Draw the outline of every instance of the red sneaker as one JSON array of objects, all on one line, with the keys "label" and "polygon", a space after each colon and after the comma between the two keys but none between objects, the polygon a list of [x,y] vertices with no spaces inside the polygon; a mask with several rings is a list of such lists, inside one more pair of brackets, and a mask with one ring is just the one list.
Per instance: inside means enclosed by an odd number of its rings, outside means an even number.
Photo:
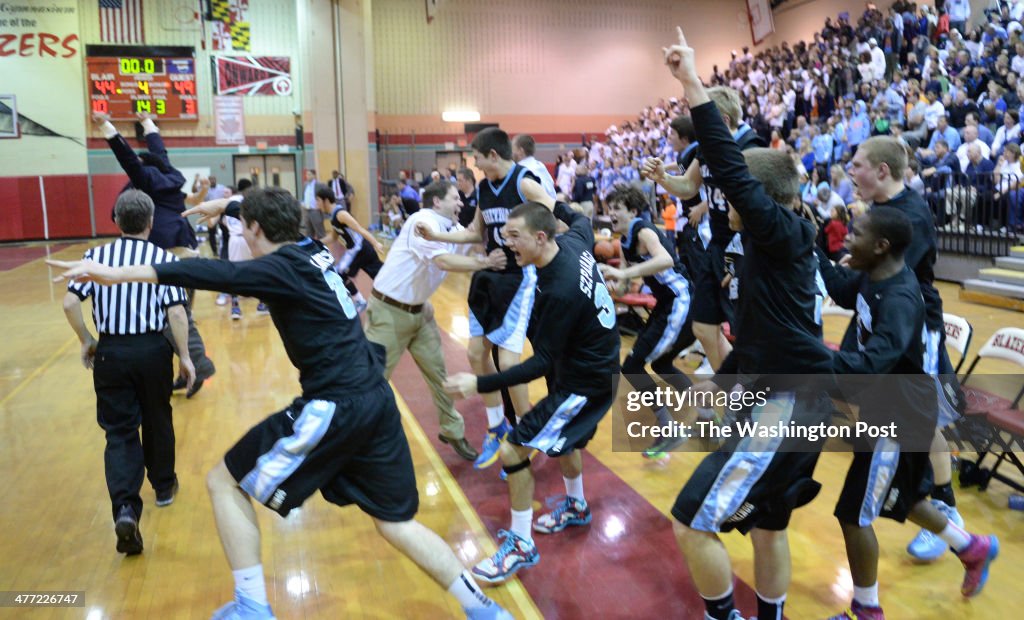
[{"label": "red sneaker", "polygon": [[964,550],[957,554],[965,568],[965,574],[961,590],[963,597],[972,597],[980,593],[988,579],[989,565],[999,554],[999,542],[995,535],[981,536],[972,534],[970,542]]}]

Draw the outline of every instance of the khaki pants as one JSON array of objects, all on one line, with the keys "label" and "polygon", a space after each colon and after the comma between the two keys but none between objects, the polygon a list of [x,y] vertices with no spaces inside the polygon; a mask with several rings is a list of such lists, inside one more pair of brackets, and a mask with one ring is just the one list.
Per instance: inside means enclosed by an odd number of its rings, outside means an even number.
[{"label": "khaki pants", "polygon": [[464,421],[460,413],[456,411],[452,399],[444,392],[443,385],[447,377],[439,328],[434,320],[432,307],[427,304],[421,313],[410,313],[385,303],[375,297],[371,297],[366,311],[367,321],[365,333],[368,339],[385,347],[386,353],[386,368],[385,377],[390,380],[393,371],[404,351],[408,349],[419,369],[431,392],[438,411],[441,434],[448,438],[459,439],[464,437]]}]

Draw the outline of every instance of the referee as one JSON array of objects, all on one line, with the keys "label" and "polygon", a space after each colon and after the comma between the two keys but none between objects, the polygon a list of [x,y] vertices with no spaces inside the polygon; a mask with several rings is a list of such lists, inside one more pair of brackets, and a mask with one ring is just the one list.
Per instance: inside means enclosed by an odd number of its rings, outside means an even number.
[{"label": "referee", "polygon": [[[114,518],[118,552],[133,556],[142,552],[143,542],[138,526],[143,504],[140,494],[145,471],[155,491],[157,507],[171,504],[179,487],[175,471],[175,441],[170,400],[173,376],[173,350],[162,332],[169,322],[180,359],[180,372],[191,388],[196,373],[188,352],[188,321],[185,310],[186,296],[180,287],[140,283],[103,286],[88,282],[70,282],[63,304],[65,316],[81,342],[81,359],[86,369],[92,369],[97,400],[97,421],[106,434],[105,473]],[[85,258],[108,266],[149,265],[177,261],[176,257],[148,241],[154,218],[154,201],[141,191],[132,189],[120,194],[115,206],[115,220],[123,236],[118,240],[86,251]],[[92,296],[93,319],[100,336],[98,343],[85,324],[81,302]]]}]

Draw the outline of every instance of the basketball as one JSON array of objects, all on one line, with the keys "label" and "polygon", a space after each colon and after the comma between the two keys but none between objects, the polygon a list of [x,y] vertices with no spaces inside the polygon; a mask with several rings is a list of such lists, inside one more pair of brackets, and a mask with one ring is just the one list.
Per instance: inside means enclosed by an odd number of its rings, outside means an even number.
[{"label": "basketball", "polygon": [[607,241],[598,241],[594,247],[594,256],[599,261],[604,262],[617,256],[617,249],[613,242]]}]

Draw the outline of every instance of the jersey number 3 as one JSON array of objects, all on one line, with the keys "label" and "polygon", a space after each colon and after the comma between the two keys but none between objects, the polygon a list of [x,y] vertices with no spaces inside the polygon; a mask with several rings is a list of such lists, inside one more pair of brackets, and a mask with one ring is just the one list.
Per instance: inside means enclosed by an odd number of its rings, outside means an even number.
[{"label": "jersey number 3", "polygon": [[357,316],[357,311],[340,275],[332,269],[328,268],[323,273],[324,277],[329,287],[335,294],[345,314],[346,318],[353,319]]}]

